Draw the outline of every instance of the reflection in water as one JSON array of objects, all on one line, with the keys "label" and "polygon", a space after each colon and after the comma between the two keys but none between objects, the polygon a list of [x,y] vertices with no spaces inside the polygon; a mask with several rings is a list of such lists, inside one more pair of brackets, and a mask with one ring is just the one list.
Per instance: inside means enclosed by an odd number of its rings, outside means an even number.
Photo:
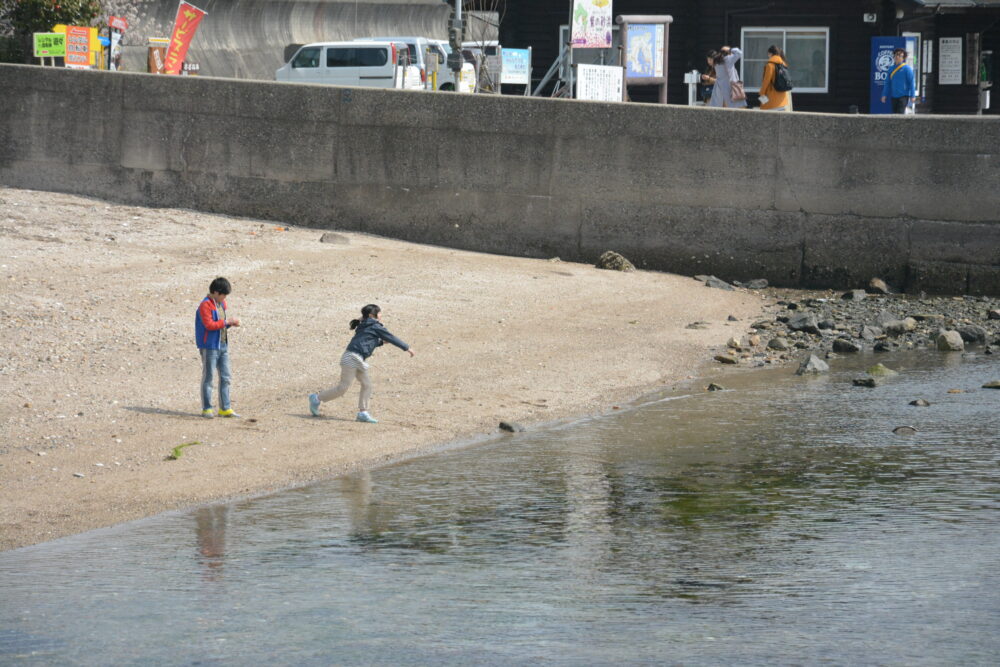
[{"label": "reflection in water", "polygon": [[[899,379],[871,391],[850,385],[858,370],[845,367],[823,378],[797,378],[786,372],[725,381],[732,391],[665,397],[634,411],[410,462],[264,498],[153,519],[0,555],[0,576],[7,585],[0,609],[0,658],[28,653],[45,662],[221,662],[426,664],[525,663],[587,664],[665,662],[721,664],[815,663],[993,664],[1000,647],[1000,569],[996,568],[1000,502],[1000,392],[946,393],[952,386],[971,390],[1000,374],[988,359],[955,355],[896,356]],[[200,569],[203,580],[218,581],[225,569],[226,586],[205,591],[187,575]],[[175,549],[190,542],[191,520],[198,534],[198,554]],[[896,437],[891,428],[904,422],[916,426],[915,436]],[[931,399],[930,409],[908,406],[917,396]]]},{"label": "reflection in water", "polygon": [[225,542],[226,520],[230,508],[226,505],[217,505],[201,508],[195,511],[195,519],[198,549],[198,561],[202,568],[202,576],[209,581],[218,581],[222,578],[225,555]]}]

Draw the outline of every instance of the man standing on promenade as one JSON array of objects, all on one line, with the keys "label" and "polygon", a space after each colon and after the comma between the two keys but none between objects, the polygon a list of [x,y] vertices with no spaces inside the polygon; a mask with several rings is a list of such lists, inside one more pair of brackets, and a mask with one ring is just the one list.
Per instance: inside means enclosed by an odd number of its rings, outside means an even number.
[{"label": "man standing on promenade", "polygon": [[894,57],[893,68],[885,82],[881,101],[885,104],[887,97],[891,100],[893,114],[904,114],[910,102],[916,103],[915,75],[911,66],[906,63],[907,51],[902,48],[896,48],[893,53]]}]

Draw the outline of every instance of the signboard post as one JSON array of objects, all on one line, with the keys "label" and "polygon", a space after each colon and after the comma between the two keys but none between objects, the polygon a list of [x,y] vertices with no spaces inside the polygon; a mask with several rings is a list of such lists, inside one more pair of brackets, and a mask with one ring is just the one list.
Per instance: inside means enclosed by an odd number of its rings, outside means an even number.
[{"label": "signboard post", "polygon": [[108,22],[110,42],[108,54],[108,69],[112,71],[116,71],[121,69],[121,42],[122,36],[128,25],[127,20],[122,17],[109,16]]},{"label": "signboard post", "polygon": [[623,101],[624,77],[623,67],[579,64],[575,66],[577,70],[577,76],[576,99],[583,100],[613,102]]},{"label": "signboard post", "polygon": [[167,47],[170,42],[169,38],[148,37],[148,51],[147,72],[157,74],[164,74],[165,70],[164,61]]},{"label": "signboard post", "polygon": [[531,79],[532,48],[526,49],[502,48],[502,66],[500,80],[500,84],[525,85],[524,95],[528,95],[530,91]]},{"label": "signboard post", "polygon": [[[627,86],[638,85],[659,85],[659,103],[667,104],[668,60],[669,28],[674,18],[669,15],[654,16],[634,15],[620,15],[615,20],[621,27],[623,52],[622,56]],[[623,89],[623,100],[627,100],[627,89]]]},{"label": "signboard post", "polygon": [[90,56],[90,31],[88,27],[80,26],[67,26],[66,31],[66,43],[65,64],[66,68],[86,69],[91,67]]},{"label": "signboard post", "polygon": [[66,35],[62,33],[34,33],[34,57],[41,59],[44,66],[44,59],[48,57],[53,58],[51,63],[54,67],[56,57],[65,57],[66,51]]},{"label": "signboard post", "polygon": [[893,52],[896,48],[906,48],[906,38],[893,36],[885,37],[871,37],[870,94],[869,114],[888,114],[892,113],[891,101],[887,99],[883,104],[881,100],[886,80],[894,67]]},{"label": "signboard post", "polygon": [[570,36],[567,52],[570,73],[568,85],[569,96],[573,96],[574,87],[573,74],[573,48],[585,48],[608,49],[612,44],[612,0],[574,0],[571,4],[571,12],[569,24],[570,30]]}]

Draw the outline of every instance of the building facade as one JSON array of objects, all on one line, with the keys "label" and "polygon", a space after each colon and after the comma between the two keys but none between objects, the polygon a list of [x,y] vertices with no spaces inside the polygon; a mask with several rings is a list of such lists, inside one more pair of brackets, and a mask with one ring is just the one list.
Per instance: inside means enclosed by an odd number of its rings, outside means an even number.
[{"label": "building facade", "polygon": [[[917,47],[913,55],[919,89],[917,113],[970,114],[1000,114],[1000,101],[991,90],[1000,48],[1000,0],[728,0],[613,0],[613,14],[671,15],[674,19],[670,29],[668,102],[687,104],[689,87],[684,82],[684,72],[706,68],[705,52],[723,45],[741,46],[745,54],[742,71],[748,92],[755,92],[770,43],[784,46],[796,83],[794,102],[795,110],[846,113],[869,110],[872,37],[908,36]],[[507,0],[501,14],[500,38],[505,47],[533,48],[533,77],[536,87],[559,55],[572,0]],[[945,40],[947,58],[961,58],[961,78],[940,80],[941,39]],[[574,62],[617,64],[617,48],[601,52],[591,51],[574,53]],[[634,101],[653,102],[657,98],[653,89],[633,88],[629,94]],[[539,93],[551,94],[558,73]]]}]

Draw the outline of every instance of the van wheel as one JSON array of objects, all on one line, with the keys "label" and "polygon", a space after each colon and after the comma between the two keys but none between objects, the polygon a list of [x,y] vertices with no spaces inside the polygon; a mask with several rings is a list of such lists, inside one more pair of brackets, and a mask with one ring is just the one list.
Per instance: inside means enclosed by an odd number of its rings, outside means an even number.
[{"label": "van wheel", "polygon": [[454,92],[454,85],[450,83],[445,83],[447,84],[444,84],[439,87],[439,91],[450,92]]}]

